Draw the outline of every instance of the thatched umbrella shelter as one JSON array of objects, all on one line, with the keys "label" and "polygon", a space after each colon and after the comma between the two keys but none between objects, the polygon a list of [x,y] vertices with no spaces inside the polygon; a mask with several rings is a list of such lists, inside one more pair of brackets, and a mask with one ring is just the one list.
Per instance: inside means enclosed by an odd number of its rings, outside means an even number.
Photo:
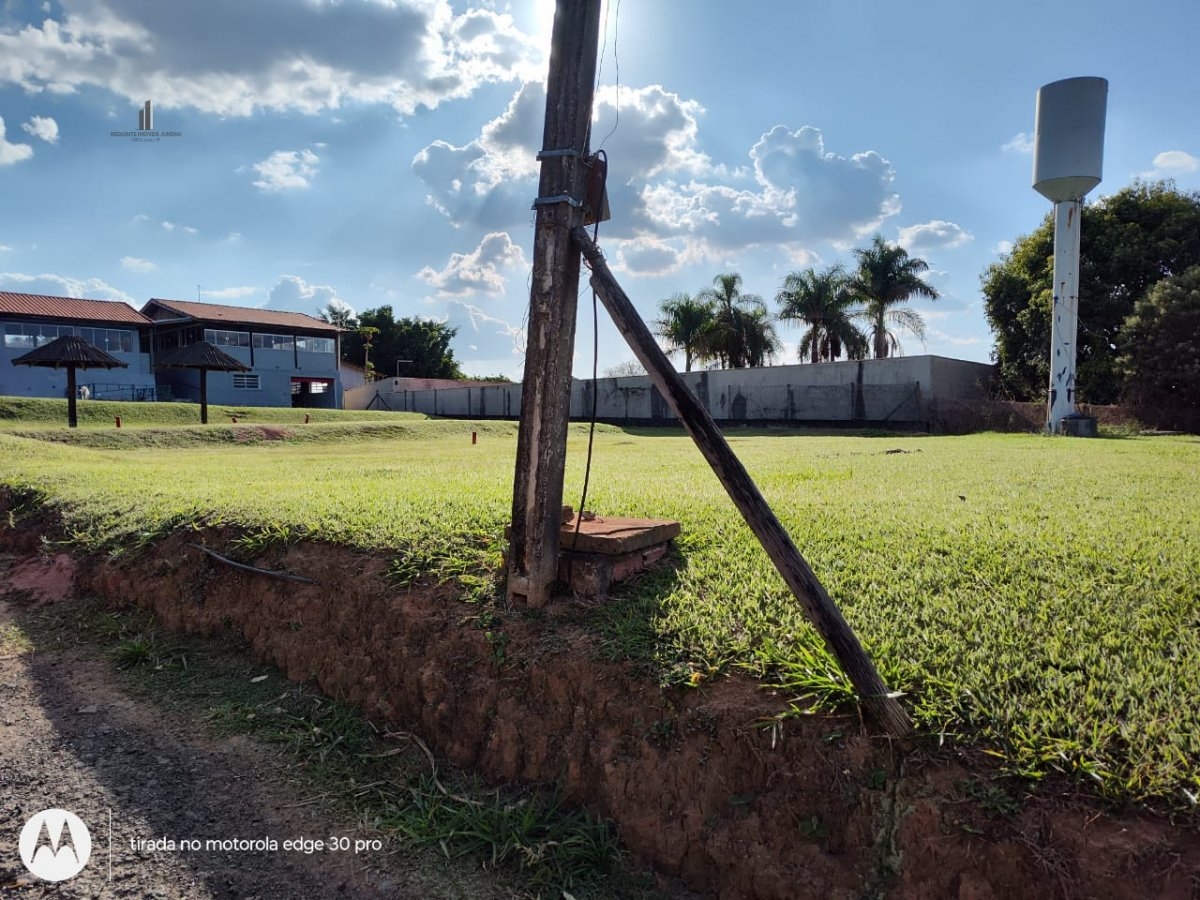
[{"label": "thatched umbrella shelter", "polygon": [[63,335],[12,360],[12,364],[54,368],[67,368],[68,425],[71,429],[77,427],[77,405],[76,369],[101,368],[110,369],[129,366],[105,351],[94,346],[75,335]]},{"label": "thatched umbrella shelter", "polygon": [[200,385],[201,422],[208,425],[207,381],[207,371],[250,371],[251,368],[207,341],[201,341],[178,348],[159,357],[155,365],[160,368],[194,369],[199,371]]}]

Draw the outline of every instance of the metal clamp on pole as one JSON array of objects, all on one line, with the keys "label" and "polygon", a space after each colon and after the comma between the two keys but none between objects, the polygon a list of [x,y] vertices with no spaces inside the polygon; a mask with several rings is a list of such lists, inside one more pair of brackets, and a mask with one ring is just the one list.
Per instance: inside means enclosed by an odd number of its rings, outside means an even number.
[{"label": "metal clamp on pole", "polygon": [[577,149],[569,148],[549,150],[545,149],[539,151],[536,157],[538,161],[552,158],[571,157],[578,159],[585,159],[584,153]]},{"label": "metal clamp on pole", "polygon": [[535,198],[532,205],[535,209],[540,206],[551,205],[564,202],[569,204],[573,207],[578,208],[584,206],[583,202],[566,194],[561,194],[552,196]]}]

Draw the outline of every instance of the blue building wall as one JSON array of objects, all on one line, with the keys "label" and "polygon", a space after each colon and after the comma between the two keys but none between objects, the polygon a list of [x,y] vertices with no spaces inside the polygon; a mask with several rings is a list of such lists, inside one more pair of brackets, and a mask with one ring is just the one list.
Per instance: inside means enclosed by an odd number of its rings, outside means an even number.
[{"label": "blue building wall", "polygon": [[[313,378],[330,379],[334,382],[326,393],[304,396],[302,404],[311,408],[340,408],[342,399],[336,353],[322,353],[293,350],[277,350],[258,347],[222,345],[221,350],[251,368],[249,373],[209,372],[207,378],[208,403],[227,406],[274,407],[294,406],[293,379]],[[159,381],[169,384],[173,397],[199,402],[199,373],[191,370],[164,370],[159,373]]]},{"label": "blue building wall", "polygon": [[96,388],[111,394],[111,399],[138,399],[139,392],[145,400],[153,397],[156,385],[149,354],[140,352],[140,336],[137,327],[122,328],[108,323],[42,323],[8,319],[0,321],[0,366],[0,395],[11,396],[59,398],[66,397],[67,370],[13,365],[12,360],[30,351],[34,346],[10,346],[17,336],[9,335],[8,325],[45,325],[59,328],[98,329],[126,331],[132,335],[131,350],[107,349],[114,357],[127,364],[127,368],[77,370],[77,385],[87,385],[97,399],[110,399],[102,393],[97,395]]}]

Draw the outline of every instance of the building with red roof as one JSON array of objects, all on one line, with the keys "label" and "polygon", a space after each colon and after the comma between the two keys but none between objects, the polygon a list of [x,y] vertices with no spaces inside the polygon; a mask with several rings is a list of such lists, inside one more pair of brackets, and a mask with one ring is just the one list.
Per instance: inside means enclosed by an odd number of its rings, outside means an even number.
[{"label": "building with red roof", "polygon": [[12,366],[11,360],[64,334],[74,334],[125,362],[129,367],[95,375],[95,380],[82,382],[80,392],[95,399],[148,400],[158,399],[199,400],[199,375],[194,371],[159,368],[153,363],[157,356],[206,339],[249,367],[248,371],[211,373],[207,387],[210,403],[238,406],[294,406],[335,408],[341,406],[340,328],[303,313],[153,298],[140,311],[122,301],[85,299],[0,291],[0,395],[47,397],[63,397],[66,390],[66,375],[60,371]]}]

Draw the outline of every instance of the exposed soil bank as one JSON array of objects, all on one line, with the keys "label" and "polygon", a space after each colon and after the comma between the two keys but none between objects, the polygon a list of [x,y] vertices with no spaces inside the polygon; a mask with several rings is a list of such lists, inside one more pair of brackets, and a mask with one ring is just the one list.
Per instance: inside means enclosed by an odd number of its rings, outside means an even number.
[{"label": "exposed soil bank", "polygon": [[[394,589],[382,578],[386,559],[312,542],[270,553],[256,564],[303,574],[319,582],[312,586],[273,580],[216,565],[188,543],[225,550],[232,531],[176,534],[129,561],[80,560],[75,569],[77,588],[114,601],[150,607],[167,627],[205,633],[241,628],[259,657],[276,665],[295,681],[314,679],[325,693],[357,703],[370,716],[416,732],[456,765],[474,768],[492,781],[560,781],[567,797],[615,821],[625,844],[638,858],[722,898],[962,898],[1160,897],[1192,900],[1200,895],[1200,834],[1144,814],[1110,815],[1088,802],[1026,797],[1015,812],[963,784],[987,785],[986,776],[944,755],[900,751],[847,717],[815,717],[763,728],[784,701],[737,677],[693,690],[665,692],[627,667],[601,661],[590,636],[550,615],[542,621],[507,615],[491,627],[492,638],[473,621],[479,610],[436,588]],[[0,528],[0,546],[32,552],[39,536],[31,529]]]}]

